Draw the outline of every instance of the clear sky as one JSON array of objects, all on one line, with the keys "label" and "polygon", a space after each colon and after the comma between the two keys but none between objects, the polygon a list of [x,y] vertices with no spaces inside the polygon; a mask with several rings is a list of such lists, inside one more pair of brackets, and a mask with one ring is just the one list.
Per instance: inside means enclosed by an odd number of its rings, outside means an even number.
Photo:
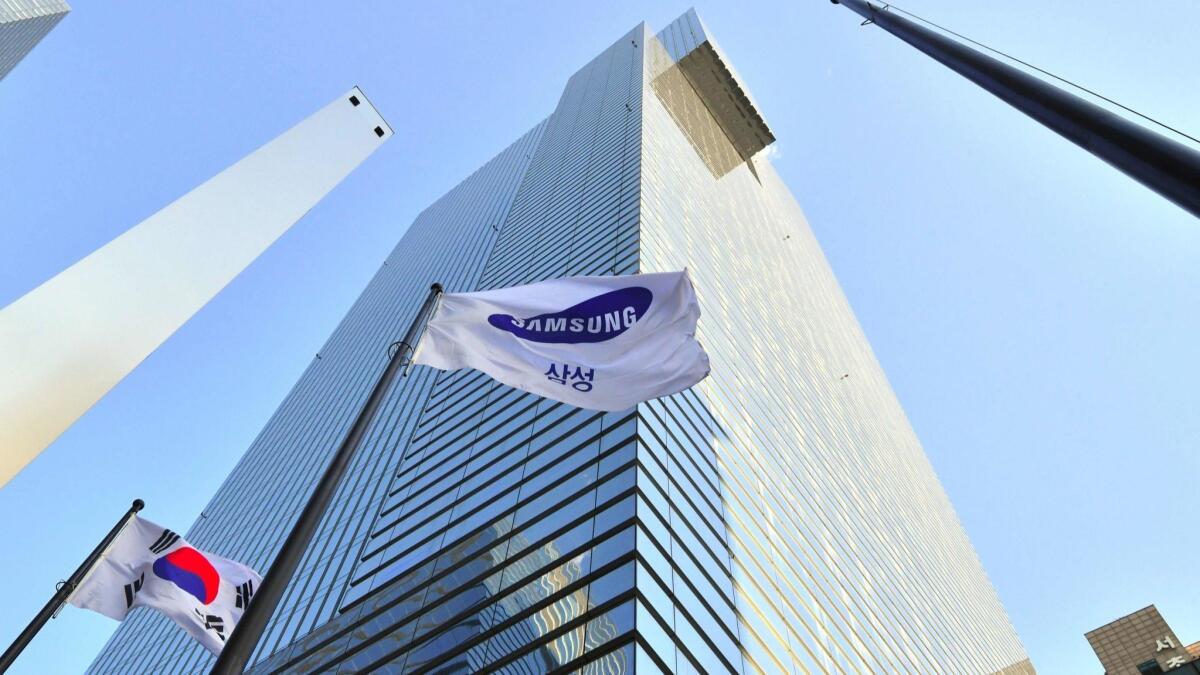
[{"label": "clear sky", "polygon": [[[1100,672],[1082,633],[1154,602],[1184,641],[1200,640],[1200,588],[1195,573],[1200,371],[1200,222],[888,35],[826,1],[699,4],[698,9],[750,88],[778,139],[774,161],[806,213],[1036,666],[1045,674]],[[642,19],[661,27],[687,8],[685,4],[618,1],[599,3],[370,3],[102,3],[78,0],[73,11],[0,85],[0,306],[7,304],[358,84],[398,134],[0,493],[0,578],[6,579],[0,640],[12,639],[136,496],[147,500],[145,517],[180,530],[190,525],[416,213],[550,112],[568,76]],[[1200,132],[1200,88],[1196,87],[1192,3],[1168,0],[1152,8],[1120,1],[966,3],[947,0],[912,0],[902,6],[1080,82],[1193,133]],[[12,673],[81,672],[116,626],[106,618],[68,607],[29,648]]]}]

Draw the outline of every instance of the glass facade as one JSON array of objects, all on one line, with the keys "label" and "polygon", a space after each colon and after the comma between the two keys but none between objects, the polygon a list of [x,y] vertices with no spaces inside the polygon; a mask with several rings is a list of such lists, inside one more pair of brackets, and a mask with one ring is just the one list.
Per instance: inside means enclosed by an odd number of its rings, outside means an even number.
[{"label": "glass facade", "polygon": [[[775,138],[695,13],[689,12],[659,34],[639,25],[571,77],[553,114],[420,215],[187,536],[196,545],[264,569],[384,363],[386,347],[407,325],[434,279],[453,291],[498,288],[555,277],[690,269],[703,307],[699,335],[713,362],[713,376],[689,391],[614,414],[582,410],[507,388],[476,372],[416,369],[393,389],[261,644],[252,673],[438,672],[731,673],[777,672],[1032,673],[1025,654],[795,201],[759,151]],[[148,612],[134,612],[90,668],[95,673],[204,673],[213,660],[166,620]]]},{"label": "glass facade", "polygon": [[4,78],[71,9],[64,0],[0,0],[0,79]]}]

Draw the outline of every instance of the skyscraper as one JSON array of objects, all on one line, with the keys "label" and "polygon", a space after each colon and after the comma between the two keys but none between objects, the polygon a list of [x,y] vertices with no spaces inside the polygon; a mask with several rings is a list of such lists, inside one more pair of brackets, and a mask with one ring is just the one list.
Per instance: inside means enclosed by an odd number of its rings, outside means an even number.
[{"label": "skyscraper", "polygon": [[[657,34],[639,25],[572,76],[551,115],[420,214],[187,536],[197,546],[265,569],[386,359],[386,349],[413,317],[432,280],[452,291],[497,288],[561,276],[690,269],[704,313],[698,329],[714,373],[694,389],[614,414],[581,410],[509,389],[476,372],[416,369],[392,390],[262,642],[253,672],[552,672],[788,672],[1033,673],[1032,667],[797,204],[761,151],[775,140],[756,104],[693,11]],[[94,673],[202,672],[212,661],[164,619],[145,612],[126,621],[91,667]]]},{"label": "skyscraper", "polygon": [[4,78],[71,9],[64,0],[0,0],[0,79]]}]

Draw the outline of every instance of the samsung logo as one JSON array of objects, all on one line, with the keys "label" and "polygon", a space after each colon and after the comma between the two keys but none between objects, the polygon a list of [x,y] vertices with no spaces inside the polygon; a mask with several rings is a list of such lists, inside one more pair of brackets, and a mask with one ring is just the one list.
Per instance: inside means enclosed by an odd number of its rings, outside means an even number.
[{"label": "samsung logo", "polygon": [[488,317],[488,321],[492,326],[526,340],[544,343],[590,343],[606,341],[623,333],[635,324],[648,310],[653,298],[652,291],[643,287],[629,287],[608,292],[583,301],[562,311],[525,318],[514,317],[506,314],[493,314]]}]

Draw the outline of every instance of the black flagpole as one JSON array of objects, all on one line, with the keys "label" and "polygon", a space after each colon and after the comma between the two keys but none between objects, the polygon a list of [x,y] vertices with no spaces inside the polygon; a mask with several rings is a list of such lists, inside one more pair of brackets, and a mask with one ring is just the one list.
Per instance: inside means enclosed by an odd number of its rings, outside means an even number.
[{"label": "black flagpole", "polygon": [[263,579],[251,602],[232,632],[212,670],[213,674],[240,675],[247,666],[257,644],[295,572],[360,443],[397,374],[406,363],[406,359],[413,350],[414,341],[442,292],[441,284],[434,283],[403,340],[392,345],[393,350],[386,367],[325,471],[291,531]]},{"label": "black flagpole", "polygon": [[955,71],[1065,138],[1078,145],[1194,215],[1200,218],[1200,153],[1024,72],[923,27],[891,11],[865,0],[830,0],[835,4],[842,4],[875,24]]},{"label": "black flagpole", "polygon": [[28,644],[46,623],[54,616],[111,543],[120,533],[131,518],[145,506],[141,499],[135,499],[128,510],[92,552],[69,578],[59,584],[56,592],[52,597],[0,658],[0,674],[6,672]]}]

